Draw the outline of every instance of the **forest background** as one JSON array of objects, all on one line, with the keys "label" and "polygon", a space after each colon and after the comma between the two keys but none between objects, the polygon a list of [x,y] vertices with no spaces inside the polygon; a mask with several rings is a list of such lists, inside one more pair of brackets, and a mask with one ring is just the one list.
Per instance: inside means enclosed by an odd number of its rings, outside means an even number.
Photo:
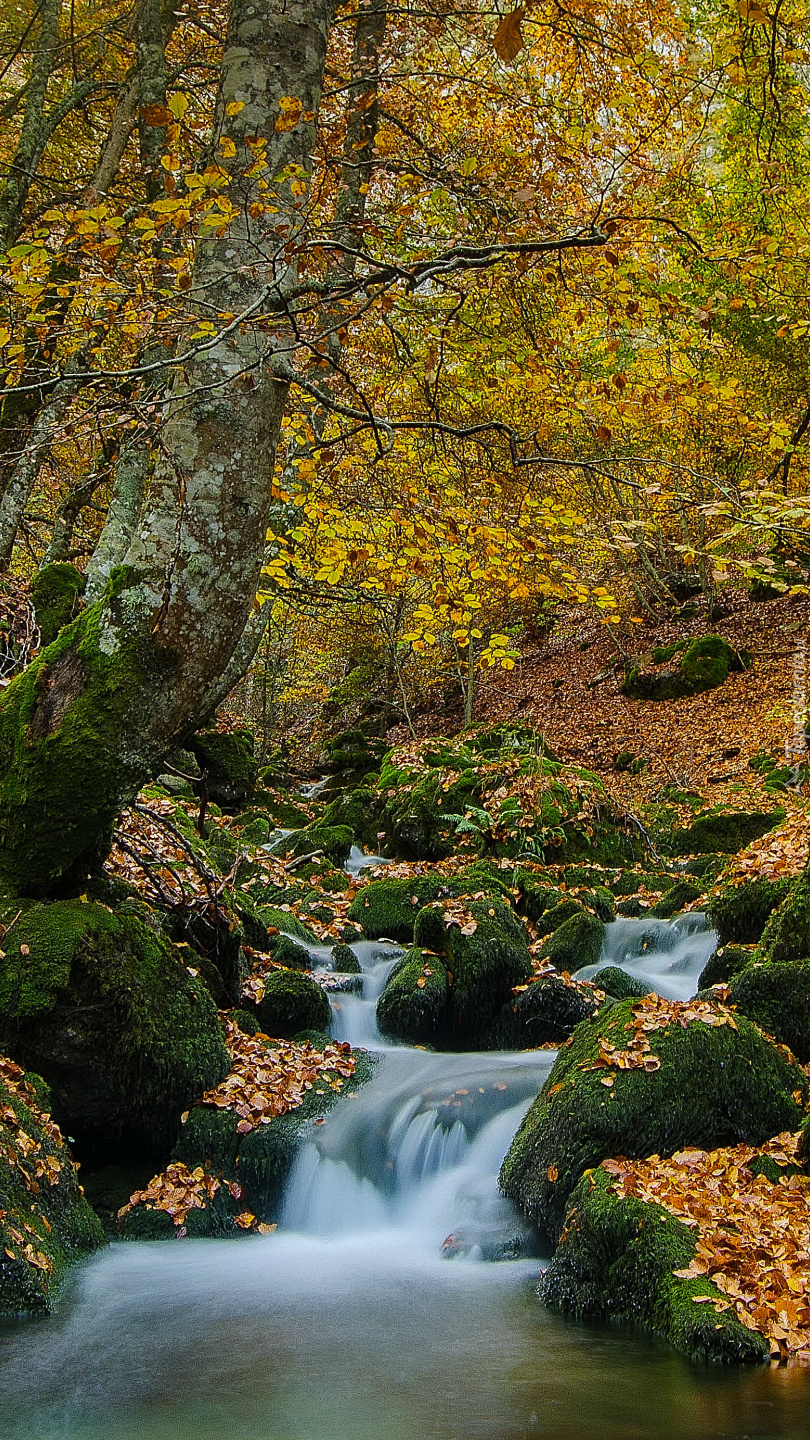
[{"label": "forest background", "polygon": [[[0,523],[7,684],[43,644],[28,600],[37,575],[55,563],[77,566],[74,609],[90,614],[124,559],[144,630],[185,660],[163,683],[143,664],[126,725],[91,742],[118,757],[98,809],[72,844],[78,854],[177,737],[202,721],[252,663],[238,703],[258,724],[266,752],[283,741],[305,767],[324,735],[358,719],[415,731],[420,709],[457,699],[457,724],[475,719],[481,671],[513,669],[524,650],[581,613],[609,637],[601,648],[621,662],[637,649],[637,630],[696,598],[710,618],[730,587],[803,595],[808,552],[808,64],[805,2],[528,4],[510,12],[483,4],[327,5],[105,4],[42,0],[1,15],[0,380],[3,386]],[[41,874],[42,855],[30,841],[4,867],[22,890]],[[142,702],[155,683],[172,697],[146,739]],[[86,630],[82,685],[90,692]]]}]

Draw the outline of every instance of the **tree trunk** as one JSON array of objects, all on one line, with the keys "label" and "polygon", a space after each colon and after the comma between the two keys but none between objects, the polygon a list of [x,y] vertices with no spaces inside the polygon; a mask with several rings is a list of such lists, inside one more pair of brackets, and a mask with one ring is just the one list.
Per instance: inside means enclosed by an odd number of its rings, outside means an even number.
[{"label": "tree trunk", "polygon": [[[0,706],[0,879],[22,894],[38,894],[80,882],[105,845],[113,819],[196,715],[214,677],[224,669],[242,632],[256,589],[272,487],[273,465],[288,389],[274,374],[274,362],[285,365],[293,343],[276,296],[294,280],[294,240],[311,171],[330,17],[329,0],[233,0],[224,53],[214,140],[227,135],[236,154],[219,162],[229,175],[225,193],[236,216],[224,235],[198,242],[191,296],[215,297],[221,313],[244,317],[199,346],[193,321],[178,348],[184,357],[168,394],[159,455],[141,527],[101,601],[84,612],[4,694]],[[281,100],[296,96],[302,116],[291,128]]]}]

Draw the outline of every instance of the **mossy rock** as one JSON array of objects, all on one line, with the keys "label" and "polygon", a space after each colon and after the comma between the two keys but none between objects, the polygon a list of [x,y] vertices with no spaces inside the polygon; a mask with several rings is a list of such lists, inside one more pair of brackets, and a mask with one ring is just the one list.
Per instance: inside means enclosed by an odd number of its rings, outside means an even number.
[{"label": "mossy rock", "polygon": [[[688,642],[678,642],[668,647],[657,647],[628,668],[621,687],[622,693],[631,698],[646,700],[668,700],[696,695],[716,688],[724,683],[730,672],[749,668],[752,659],[746,652],[734,650],[721,636],[707,635]],[[674,660],[678,656],[678,665],[666,671],[654,668]]]},{"label": "mossy rock", "polygon": [[[264,1223],[276,1223],[280,1217],[286,1185],[300,1146],[310,1133],[314,1122],[329,1112],[345,1094],[353,1092],[372,1077],[377,1059],[360,1050],[354,1052],[355,1074],[343,1078],[330,1071],[320,1076],[298,1107],[243,1135],[238,1134],[239,1116],[233,1111],[198,1105],[190,1110],[171,1158],[192,1170],[199,1166],[222,1179],[222,1188],[208,1206],[190,1212],[185,1226],[189,1235],[238,1237],[244,1233],[233,1224],[236,1213],[248,1209]],[[167,1213],[140,1205],[129,1212],[119,1228],[125,1239],[171,1239],[178,1233]],[[329,1040],[328,1036],[314,1030],[307,1038],[320,1047]],[[230,1185],[238,1186],[238,1200],[230,1190]]]},{"label": "mossy rock", "polygon": [[593,985],[602,989],[611,997],[616,1000],[623,1000],[629,998],[641,998],[652,991],[652,987],[637,978],[630,975],[619,966],[605,966],[594,974],[590,979]]},{"label": "mossy rock", "polygon": [[105,1244],[104,1230],[81,1190],[76,1168],[62,1136],[48,1115],[49,1089],[38,1075],[26,1074],[7,1059],[0,1059],[0,1103],[3,1113],[3,1143],[0,1149],[0,1316],[52,1311],[69,1264]]},{"label": "mossy rock", "polygon": [[611,1189],[611,1177],[600,1169],[586,1174],[572,1193],[559,1246],[539,1285],[538,1296],[551,1309],[580,1321],[609,1321],[640,1327],[660,1337],[695,1364],[725,1364],[762,1363],[768,1360],[769,1346],[765,1338],[739,1323],[732,1308],[718,1312],[712,1304],[695,1304],[695,1297],[710,1297],[726,1304],[723,1294],[707,1277],[680,1279],[674,1272],[688,1267],[696,1252],[696,1234],[662,1207],[633,1197],[621,1198]]},{"label": "mossy rock", "polygon": [[113,913],[101,904],[77,901],[16,903],[4,912],[7,924],[19,908],[22,912],[5,938],[5,956],[0,962],[0,1043],[18,1062],[43,1074],[52,1087],[55,1118],[88,1152],[117,1158],[117,1152],[163,1152],[174,1140],[181,1111],[205,1089],[217,1084],[228,1070],[228,1058],[215,1005],[201,981],[191,976],[178,950],[134,915]]},{"label": "mossy rock", "polygon": [[532,872],[519,872],[516,876],[516,884],[519,894],[518,905],[519,911],[535,923],[540,922],[545,915],[563,900],[563,892],[556,886],[540,879]]},{"label": "mossy rock", "polygon": [[698,991],[703,991],[714,985],[726,983],[753,961],[753,952],[738,945],[722,945],[714,953],[707,962],[698,979]]},{"label": "mossy rock", "polygon": [[348,919],[360,925],[366,938],[373,940],[383,938],[399,941],[412,941],[414,934],[414,925],[417,913],[427,904],[444,897],[457,897],[485,887],[476,883],[475,866],[453,877],[443,877],[439,875],[424,875],[403,880],[383,879],[371,882],[362,888],[351,903],[348,913]]},{"label": "mossy rock", "polygon": [[205,782],[209,798],[226,810],[240,810],[251,800],[256,784],[258,768],[254,755],[254,737],[248,729],[241,729],[228,733],[212,730],[203,731],[191,736],[187,747],[193,752],[202,772],[207,776]]},{"label": "mossy rock", "polygon": [[500,1016],[497,1031],[498,1043],[506,1048],[528,1049],[551,1044],[560,1044],[567,1040],[579,1023],[593,1015],[598,1007],[595,998],[582,988],[568,984],[558,976],[545,976],[530,984],[518,995],[507,1001]]},{"label": "mossy rock", "polygon": [[810,874],[806,869],[792,884],[786,897],[778,908],[774,909],[766,923],[758,949],[757,958],[778,963],[804,959],[810,956]]},{"label": "mossy rock", "polygon": [[294,971],[275,971],[266,976],[264,996],[256,1007],[263,1032],[274,1038],[291,1039],[300,1031],[308,1029],[328,1030],[332,1018],[328,999],[323,989],[307,975]]},{"label": "mossy rock", "polygon": [[433,1044],[442,1041],[447,1025],[448,983],[448,968],[442,959],[433,955],[424,955],[419,945],[410,948],[397,964],[388,979],[377,1004],[377,1023],[382,1034],[412,1044]]},{"label": "mossy rock", "polygon": [[312,963],[309,951],[290,937],[286,935],[279,935],[270,941],[272,956],[278,963],[291,970],[306,971],[311,969]]},{"label": "mossy rock", "polygon": [[[600,1064],[600,1040],[619,1050],[625,1049],[645,1011],[645,1001],[625,1000],[579,1026],[558,1057],[547,1080],[518,1131],[502,1167],[501,1184],[506,1194],[556,1241],[560,1233],[571,1194],[584,1172],[609,1157],[643,1158],[655,1154],[670,1156],[685,1146],[707,1149],[744,1142],[756,1145],[783,1130],[795,1130],[801,1122],[804,1107],[793,1097],[808,1095],[808,1079],[799,1066],[788,1062],[751,1022],[741,1015],[731,1024],[709,1025],[697,1020],[652,1031],[647,1036],[652,1055],[661,1061],[658,1069],[605,1070]],[[605,1077],[614,1079],[612,1088],[602,1085]]]},{"label": "mossy rock", "polygon": [[616,908],[618,916],[624,918],[638,918],[646,912],[647,907],[643,905],[640,899],[637,895],[632,895],[623,899],[618,902]]},{"label": "mossy rock", "polygon": [[358,838],[371,839],[369,831],[373,829],[372,816],[376,803],[376,798],[373,790],[367,787],[360,787],[335,797],[327,804],[323,812],[320,823],[327,826],[340,826],[348,828]]},{"label": "mossy rock", "polygon": [[557,903],[545,910],[535,923],[538,933],[542,936],[549,935],[556,931],[564,923],[573,918],[587,913],[583,904],[577,899],[564,895]]},{"label": "mossy rock", "polygon": [[349,945],[344,943],[340,943],[333,946],[331,953],[331,960],[335,972],[346,974],[362,974],[362,967],[356,955]]},{"label": "mossy rock", "polygon": [[269,840],[271,825],[267,815],[248,812],[246,816],[238,816],[234,826],[241,844],[256,847],[264,846]]},{"label": "mossy rock", "polygon": [[601,954],[605,932],[605,924],[595,916],[583,911],[565,920],[553,933],[544,948],[544,953],[557,970],[573,973],[585,966],[598,963]]},{"label": "mossy rock", "polygon": [[347,826],[316,823],[291,835],[281,843],[285,853],[291,850],[294,855],[303,856],[320,851],[333,863],[341,865],[348,859],[353,842],[353,833]]},{"label": "mossy rock", "polygon": [[468,935],[457,925],[444,926],[440,911],[428,906],[417,916],[414,932],[415,943],[442,950],[451,979],[448,1007],[448,1042],[459,1050],[477,1046],[488,1048],[497,1043],[492,1031],[500,1012],[515,986],[528,980],[532,972],[525,929],[511,908],[493,895],[485,900],[465,902],[476,928]]},{"label": "mossy rock", "polygon": [[671,855],[686,855],[696,853],[735,854],[782,822],[785,813],[782,809],[769,812],[734,812],[728,813],[708,812],[697,817],[690,826],[673,829],[663,842]]},{"label": "mossy rock", "polygon": [[75,619],[81,608],[81,598],[84,593],[86,581],[84,576],[74,565],[64,562],[55,562],[40,569],[32,581],[30,597],[34,610],[42,647],[46,647],[52,643],[63,628]]},{"label": "mossy rock", "polygon": [[[255,914],[268,931],[287,934],[302,941],[306,945],[316,945],[320,943],[316,934],[292,913],[270,905],[264,905],[257,903],[255,909]],[[272,933],[266,943],[271,944],[273,939]]]},{"label": "mossy rock", "polygon": [[[164,932],[180,947],[189,946],[191,953],[184,951],[185,964],[199,969],[220,1008],[226,1008],[239,1002],[242,986],[242,943],[245,938],[242,926],[234,926],[222,913],[215,921],[192,911],[175,910],[164,917]],[[216,980],[206,974],[207,967],[213,970]],[[130,909],[131,902],[127,902],[119,913]]]},{"label": "mossy rock", "polygon": [[699,899],[702,892],[699,886],[686,879],[680,879],[673,884],[666,894],[653,904],[648,912],[651,916],[660,919],[668,919],[684,910],[687,905]]},{"label": "mossy rock", "polygon": [[758,942],[761,938],[770,915],[785,899],[791,887],[792,881],[788,879],[773,881],[763,878],[756,878],[735,886],[727,885],[711,897],[708,907],[708,914],[711,925],[717,931],[721,944],[732,942],[745,944]]},{"label": "mossy rock", "polygon": [[729,1003],[781,1043],[788,1045],[801,1063],[806,1064],[810,1059],[810,957],[803,960],[764,963],[756,961],[748,965],[731,979]]}]

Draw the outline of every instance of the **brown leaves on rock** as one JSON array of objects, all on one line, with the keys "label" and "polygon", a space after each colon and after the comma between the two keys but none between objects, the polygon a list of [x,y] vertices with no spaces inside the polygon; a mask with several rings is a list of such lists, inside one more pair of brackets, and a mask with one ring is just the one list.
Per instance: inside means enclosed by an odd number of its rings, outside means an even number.
[{"label": "brown leaves on rock", "polygon": [[718,1003],[695,1000],[684,1002],[666,999],[652,992],[631,1006],[632,1021],[627,1039],[613,1038],[610,1034],[599,1036],[599,1054],[595,1060],[584,1062],[582,1069],[614,1068],[619,1070],[642,1069],[648,1072],[658,1071],[661,1065],[661,1059],[652,1052],[648,1038],[650,1034],[676,1026],[683,1028],[695,1022],[714,1028],[726,1026],[736,1031],[738,1027],[732,1011]]},{"label": "brown leaves on rock", "polygon": [[810,824],[806,810],[800,805],[774,830],[752,843],[738,856],[733,859],[728,879],[741,881],[757,877],[775,880],[800,874],[807,865],[810,848]]},{"label": "brown leaves on rock", "polygon": [[205,1092],[199,1104],[232,1110],[239,1116],[238,1133],[244,1134],[301,1105],[307,1091],[320,1081],[334,1090],[342,1089],[342,1080],[354,1074],[355,1064],[350,1045],[343,1043],[329,1044],[320,1052],[308,1042],[301,1044],[283,1041],[270,1042],[262,1035],[246,1036],[228,1019],[226,1040],[232,1064],[228,1075],[217,1087]]},{"label": "brown leaves on rock", "polygon": [[708,1277],[727,1298],[723,1303],[709,1297],[695,1297],[696,1303],[713,1303],[718,1311],[733,1309],[741,1323],[767,1337],[773,1359],[810,1363],[810,1175],[784,1173],[775,1185],[751,1168],[759,1156],[782,1168],[795,1165],[800,1133],[785,1132],[759,1148],[746,1145],[712,1151],[684,1150],[665,1160],[656,1155],[644,1160],[606,1160],[601,1167],[614,1177],[614,1190],[621,1196],[658,1204],[697,1233],[696,1254],[688,1267],[673,1273],[683,1278]]},{"label": "brown leaves on rock", "polygon": [[222,1182],[201,1167],[197,1167],[191,1172],[185,1164],[175,1163],[168,1166],[165,1171],[153,1178],[144,1190],[133,1192],[129,1202],[118,1211],[119,1222],[136,1205],[142,1204],[151,1209],[164,1211],[170,1215],[176,1226],[182,1227],[190,1210],[196,1208],[204,1208],[219,1190]]},{"label": "brown leaves on rock", "polygon": [[[64,1168],[63,1161],[56,1156],[45,1153],[37,1142],[27,1133],[13,1107],[0,1098],[0,1158],[19,1174],[27,1188],[36,1194],[42,1181],[49,1185],[58,1184]],[[20,1099],[33,1116],[37,1125],[54,1145],[62,1147],[64,1143],[60,1130],[48,1114],[41,1109],[34,1089],[27,1080],[24,1071],[7,1057],[0,1057],[0,1081],[11,1094]]]}]

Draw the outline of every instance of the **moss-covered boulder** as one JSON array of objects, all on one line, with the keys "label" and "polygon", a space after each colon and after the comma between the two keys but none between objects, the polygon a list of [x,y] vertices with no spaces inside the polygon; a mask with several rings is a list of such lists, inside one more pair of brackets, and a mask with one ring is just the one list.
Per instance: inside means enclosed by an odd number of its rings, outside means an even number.
[{"label": "moss-covered boulder", "polygon": [[308,1029],[328,1030],[332,1018],[328,999],[323,989],[307,975],[299,972],[278,970],[266,976],[264,995],[258,1006],[258,1014],[263,1033],[275,1038],[292,1039],[300,1032]]},{"label": "moss-covered boulder", "polygon": [[[296,1156],[315,1123],[327,1115],[343,1096],[370,1080],[376,1061],[364,1051],[354,1051],[355,1073],[348,1077],[325,1069],[305,1093],[301,1105],[243,1134],[239,1133],[240,1116],[235,1109],[218,1109],[200,1104],[190,1110],[173,1153],[171,1162],[216,1178],[220,1185],[212,1199],[189,1211],[184,1227],[188,1235],[237,1237],[245,1232],[234,1223],[236,1214],[248,1210],[264,1224],[275,1224],[280,1218],[285,1188]],[[123,1216],[119,1228],[123,1238],[132,1240],[173,1239],[178,1231],[168,1212],[140,1203]],[[312,1034],[311,1041],[320,1047],[329,1037]]]},{"label": "moss-covered boulder", "polygon": [[330,958],[335,972],[346,974],[362,974],[362,967],[354,951],[345,943],[338,943],[332,947]]},{"label": "moss-covered boulder", "polygon": [[502,1167],[501,1183],[505,1193],[555,1240],[559,1237],[570,1195],[584,1173],[609,1157],[669,1156],[685,1146],[707,1149],[744,1142],[756,1144],[782,1131],[798,1129],[809,1082],[800,1067],[784,1058],[750,1021],[718,1006],[664,1002],[652,996],[618,1003],[577,1028],[569,1043],[560,1053],[545,1084],[518,1131]]},{"label": "moss-covered boulder", "polygon": [[[769,1347],[763,1336],[742,1326],[717,1287],[705,1277],[683,1279],[673,1272],[687,1268],[696,1252],[696,1234],[660,1206],[631,1197],[622,1198],[611,1190],[611,1176],[599,1168],[583,1176],[572,1193],[559,1246],[537,1292],[548,1308],[581,1321],[611,1321],[637,1326],[659,1336],[694,1363],[759,1363],[768,1360]],[[694,1303],[696,1296],[718,1301],[719,1305]]]},{"label": "moss-covered boulder", "polygon": [[188,748],[193,752],[203,774],[209,798],[225,810],[239,811],[251,800],[256,784],[258,768],[254,753],[254,737],[248,729],[237,729],[230,733],[213,730],[202,731],[189,738]]},{"label": "moss-covered boulder", "polygon": [[585,906],[577,899],[564,895],[557,903],[550,906],[536,921],[536,930],[540,936],[549,935],[557,930],[564,923],[572,918],[586,913]]},{"label": "moss-covered boulder", "polygon": [[604,923],[592,914],[582,911],[565,920],[551,935],[545,946],[544,953],[557,970],[572,972],[599,962],[605,933]]},{"label": "moss-covered boulder", "polygon": [[648,913],[655,918],[668,919],[684,910],[687,905],[699,899],[702,892],[699,886],[686,879],[680,879],[675,882],[660,899],[651,906]]},{"label": "moss-covered boulder", "polygon": [[783,903],[773,910],[766,923],[758,949],[758,958],[778,963],[810,958],[810,873],[806,869],[792,884]]},{"label": "moss-covered boulder", "polygon": [[354,898],[348,912],[349,920],[359,924],[368,939],[386,938],[397,941],[413,940],[415,919],[420,909],[434,901],[492,889],[492,881],[486,870],[479,870],[479,866],[472,866],[451,877],[429,874],[401,880],[385,879],[369,882]]},{"label": "moss-covered boulder", "polygon": [[646,700],[669,700],[698,694],[721,686],[732,671],[740,671],[750,666],[750,655],[737,651],[718,635],[707,635],[690,641],[680,641],[666,647],[657,647],[628,667],[621,687],[622,693],[631,698]]},{"label": "moss-covered boulder", "polygon": [[281,909],[277,906],[265,905],[259,902],[256,906],[256,916],[266,928],[268,947],[272,953],[275,937],[285,934],[302,941],[304,945],[316,945],[320,943],[314,931],[309,928],[290,911]]},{"label": "moss-covered boulder", "polygon": [[735,975],[752,962],[753,951],[738,945],[725,945],[719,947],[708,960],[698,979],[698,991],[703,991],[715,985],[726,983]]},{"label": "moss-covered boulder", "polygon": [[0,968],[0,1046],[26,1067],[43,1075],[52,1088],[55,1117],[88,1153],[147,1150],[160,1152],[173,1143],[182,1109],[227,1072],[228,1058],[215,1005],[200,979],[191,974],[179,951],[134,915],[114,913],[101,904],[79,900],[49,903],[21,902],[3,913],[6,925],[21,912],[6,934]]},{"label": "moss-covered boulder", "polygon": [[787,878],[774,881],[759,877],[734,885],[725,885],[714,894],[709,901],[708,912],[710,923],[717,932],[721,945],[731,942],[745,944],[759,942],[771,913],[785,900],[793,882]]},{"label": "moss-covered boulder", "polygon": [[487,1048],[499,1044],[499,1014],[515,986],[529,979],[531,966],[524,929],[510,908],[496,896],[483,899],[425,905],[418,913],[414,926],[415,947],[394,966],[378,1003],[377,1014],[381,1030],[394,1038],[456,1049]]},{"label": "moss-covered boulder", "polygon": [[554,884],[537,876],[533,871],[517,871],[515,881],[518,892],[518,908],[521,914],[525,914],[532,922],[540,922],[544,916],[563,900],[563,892]]},{"label": "moss-covered boulder", "polygon": [[701,853],[722,854],[735,854],[779,824],[784,818],[784,811],[780,809],[767,812],[726,812],[719,810],[711,810],[697,816],[689,826],[673,828],[666,837],[661,837],[661,844],[668,854],[675,856]]},{"label": "moss-covered boulder", "polygon": [[549,975],[535,981],[507,1001],[500,1016],[496,1034],[498,1043],[505,1048],[527,1049],[547,1045],[559,1045],[569,1038],[578,1024],[595,1014],[598,1007],[594,994],[584,987],[567,982],[560,977]]},{"label": "moss-covered boulder", "polygon": [[289,969],[303,971],[309,970],[312,966],[312,962],[309,951],[292,938],[286,935],[279,935],[272,940],[272,950],[273,958],[280,964]]},{"label": "moss-covered boulder", "polygon": [[613,965],[601,968],[591,978],[591,983],[595,986],[602,989],[613,999],[620,1000],[631,998],[642,998],[652,990],[651,986],[629,974],[620,967]]},{"label": "moss-covered boulder", "polygon": [[81,600],[85,587],[85,577],[74,565],[64,562],[55,562],[44,567],[37,573],[32,582],[30,596],[40,634],[40,642],[43,647],[50,645],[56,638],[60,630],[74,619],[81,608]]},{"label": "moss-covered boulder", "polygon": [[749,964],[731,979],[729,1003],[781,1043],[786,1044],[804,1065],[810,1060],[810,957],[804,960],[764,963],[757,961]]},{"label": "moss-covered boulder", "polygon": [[442,1044],[447,1028],[448,986],[448,971],[444,960],[432,954],[423,954],[421,946],[412,946],[397,963],[389,977],[377,1004],[377,1022],[382,1035],[413,1044]]},{"label": "moss-covered boulder", "polygon": [[347,826],[316,823],[289,836],[280,842],[279,849],[284,853],[292,852],[295,856],[323,853],[329,860],[338,865],[342,865],[348,858],[353,842],[353,833]]},{"label": "moss-covered boulder", "polygon": [[50,1117],[48,1088],[38,1075],[28,1074],[6,1057],[0,1058],[0,1139],[0,1316],[51,1311],[70,1262],[104,1245],[103,1229],[80,1188],[76,1167],[59,1130]]}]

